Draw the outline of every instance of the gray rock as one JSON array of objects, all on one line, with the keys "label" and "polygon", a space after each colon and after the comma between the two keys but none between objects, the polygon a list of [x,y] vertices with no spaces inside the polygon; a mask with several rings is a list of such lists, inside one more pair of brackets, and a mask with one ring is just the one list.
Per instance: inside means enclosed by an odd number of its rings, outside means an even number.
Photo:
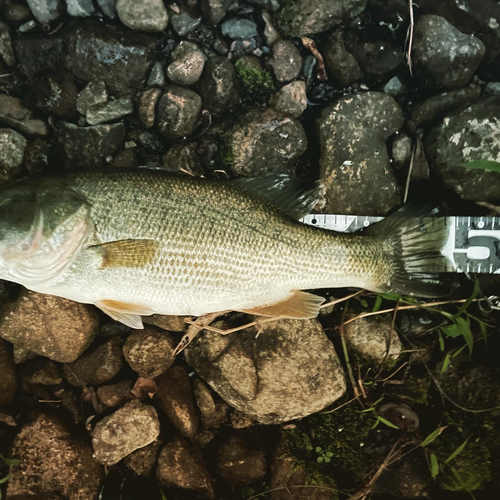
[{"label": "gray rock", "polygon": [[485,87],[484,90],[484,94],[487,95],[494,95],[499,96],[500,94],[500,82],[488,82]]},{"label": "gray rock", "polygon": [[199,379],[195,379],[194,384],[194,389],[197,405],[200,412],[202,423],[205,429],[217,428],[227,421],[229,407],[217,396],[213,394],[205,383]]},{"label": "gray rock", "polygon": [[15,302],[6,304],[2,310],[0,322],[0,336],[19,347],[62,363],[70,363],[78,357],[98,332],[99,320],[98,314],[92,307],[50,295],[39,294],[23,289]]},{"label": "gray rock", "polygon": [[219,444],[215,452],[215,464],[218,471],[223,480],[232,485],[249,485],[261,481],[265,478],[267,471],[265,452],[262,441],[258,435],[248,433],[244,431],[239,431],[226,436],[223,441]]},{"label": "gray rock", "polygon": [[431,97],[422,103],[417,105],[412,112],[412,120],[417,127],[429,123],[445,114],[454,110],[464,105],[469,104],[479,99],[481,95],[481,87],[473,83],[462,88],[447,92]]},{"label": "gray rock", "polygon": [[4,5],[3,12],[6,21],[14,23],[21,23],[26,21],[31,17],[31,13],[28,7],[22,4],[18,3],[11,3]]},{"label": "gray rock", "polygon": [[79,93],[76,104],[77,110],[81,115],[86,115],[88,109],[93,106],[99,104],[106,103],[108,100],[108,93],[106,87],[104,83],[95,82],[91,82]]},{"label": "gray rock", "polygon": [[[392,318],[373,316],[359,319],[346,324],[344,327],[344,334],[346,342],[360,357],[377,365],[381,364],[386,358],[388,363],[394,362],[399,356],[404,348],[395,329],[390,337]],[[391,341],[389,349],[389,353],[387,356],[389,337]]]},{"label": "gray rock", "polygon": [[156,44],[155,40],[120,27],[89,20],[82,23],[75,24],[69,35],[67,65],[76,77],[86,82],[94,81],[96,82],[103,81],[109,90],[119,97],[125,94],[130,94],[130,89],[143,86],[150,68],[154,60],[154,55]]},{"label": "gray rock", "polygon": [[175,339],[167,332],[162,331],[154,327],[148,326],[141,330],[133,331],[128,337],[123,347],[123,351],[125,359],[129,365],[139,376],[147,378],[153,378],[157,377],[166,371],[173,363],[175,359],[174,352],[176,345]]},{"label": "gray rock", "polygon": [[7,66],[13,67],[16,63],[15,55],[14,54],[10,35],[10,31],[8,25],[0,21],[0,60],[3,60]]},{"label": "gray rock", "polygon": [[122,341],[119,337],[114,337],[95,348],[88,351],[77,360],[63,367],[64,376],[70,384],[80,387],[97,386],[109,381],[119,373],[123,366]]},{"label": "gray rock", "polygon": [[[71,123],[66,122],[62,122],[58,124],[56,136],[56,146],[65,167],[69,169],[90,168],[101,168],[106,165],[107,157],[115,154],[124,145],[126,128],[123,123],[97,125],[86,127],[79,127]],[[85,155],[82,155],[82,151],[85,151]]]},{"label": "gray rock", "polygon": [[424,140],[424,144],[427,157],[431,165],[441,177],[446,187],[454,191],[461,197],[468,200],[496,203],[500,201],[500,173],[494,172],[463,168],[459,164],[472,160],[485,160],[500,161],[500,144],[498,140],[500,136],[500,124],[498,120],[500,113],[500,96],[492,96],[481,99],[466,108],[457,110],[446,117],[432,129]]},{"label": "gray rock", "polygon": [[157,386],[157,391],[155,395],[155,400],[159,406],[167,415],[181,434],[189,438],[193,438],[196,434],[198,429],[199,421],[192,393],[188,371],[184,366],[175,364],[156,380]]},{"label": "gray rock", "polygon": [[141,122],[146,128],[150,128],[154,126],[156,117],[156,106],[159,98],[163,92],[159,89],[155,88],[151,88],[143,92],[139,95],[138,106],[138,115]]},{"label": "gray rock", "polygon": [[19,133],[13,130],[3,128],[5,129],[0,129],[0,184],[8,182],[14,179],[21,171],[27,145],[27,140]]},{"label": "gray rock", "polygon": [[176,438],[162,449],[159,456],[156,476],[161,485],[167,487],[178,488],[184,490],[196,492],[206,498],[215,499],[215,495],[213,481],[207,468],[202,452],[194,445],[182,438]]},{"label": "gray rock", "polygon": [[11,345],[0,338],[0,407],[7,405],[12,401],[17,389],[17,380],[13,355],[13,350]]},{"label": "gray rock", "polygon": [[411,173],[411,180],[416,181],[430,178],[429,166],[425,156],[425,153],[422,142],[419,137],[412,139],[405,133],[399,133],[394,136],[392,143],[392,165],[395,171],[405,169],[406,173],[410,167],[410,166],[414,149],[414,140],[416,143],[415,154],[413,158],[413,165]]},{"label": "gray rock", "polygon": [[167,27],[169,18],[167,9],[164,4],[163,0],[143,0],[139,2],[135,0],[116,0],[116,10],[119,18],[126,26],[134,30],[150,32],[161,32]]},{"label": "gray rock", "polygon": [[86,120],[89,125],[95,125],[108,122],[122,118],[133,113],[134,111],[134,105],[132,99],[128,98],[123,98],[110,101],[106,103],[96,104],[87,109],[86,116]]},{"label": "gray rock", "polygon": [[31,498],[59,499],[78,500],[96,498],[102,475],[102,469],[93,458],[91,448],[84,439],[77,438],[66,423],[54,415],[38,414],[21,428],[14,441],[9,455],[20,460],[19,464],[11,469],[12,476],[7,483],[6,498],[12,499]]},{"label": "gray rock", "polygon": [[116,18],[116,0],[97,0],[97,2],[99,6],[105,15],[112,19]]},{"label": "gray rock", "polygon": [[296,78],[302,70],[303,62],[300,52],[290,40],[278,40],[273,47],[273,57],[269,63],[273,70],[277,80],[280,82],[288,82]]},{"label": "gray rock", "polygon": [[233,18],[223,22],[221,26],[221,31],[223,36],[227,37],[233,40],[246,40],[254,38],[258,35],[257,25],[255,22],[248,19],[237,18]]},{"label": "gray rock", "polygon": [[158,61],[153,64],[147,81],[147,85],[151,87],[163,87],[165,84],[165,75],[162,62]]},{"label": "gray rock", "polygon": [[40,23],[44,24],[49,23],[59,17],[63,10],[63,8],[61,0],[26,0],[34,16]]},{"label": "gray rock", "polygon": [[152,443],[133,452],[124,459],[124,462],[129,469],[136,475],[149,477],[151,474],[155,465],[161,445],[161,441],[159,439],[155,439]]},{"label": "gray rock", "polygon": [[405,85],[398,76],[394,76],[385,84],[383,88],[383,92],[392,96],[398,96],[403,94],[408,91]]},{"label": "gray rock", "polygon": [[[182,143],[174,146],[167,151],[162,157],[162,167],[169,171],[189,173],[196,176],[201,176],[204,174],[203,165],[203,160],[202,155],[199,150],[199,145],[194,142],[182,142]],[[182,322],[185,320],[181,317]]]},{"label": "gray rock", "polygon": [[35,21],[31,20],[19,26],[19,32],[22,33],[27,33],[31,31],[36,28],[37,25]]},{"label": "gray rock", "polygon": [[72,16],[77,17],[87,17],[93,14],[95,10],[92,0],[65,0],[67,8],[67,13]]},{"label": "gray rock", "polygon": [[267,45],[270,47],[278,40],[282,37],[281,36],[272,23],[272,19],[270,13],[265,11],[260,14],[265,24],[264,31],[263,33],[266,40]]},{"label": "gray rock", "polygon": [[106,385],[102,386],[97,389],[97,396],[102,403],[107,406],[113,408],[119,406],[121,406],[135,397],[130,393],[135,383],[131,380],[124,380],[114,384]]},{"label": "gray rock", "polygon": [[76,114],[76,103],[78,95],[78,91],[73,78],[67,72],[60,70],[48,70],[38,74],[28,82],[23,99],[24,104],[29,108],[44,112],[55,116],[59,118],[68,119],[73,118]]},{"label": "gray rock", "polygon": [[201,9],[203,14],[208,21],[214,25],[216,25],[222,20],[225,15],[228,8],[232,0],[201,0]]},{"label": "gray rock", "polygon": [[294,81],[282,87],[279,92],[272,97],[270,101],[271,105],[284,114],[297,118],[306,110],[307,106],[306,86],[304,81]]},{"label": "gray rock", "polygon": [[343,88],[348,87],[357,81],[361,78],[361,71],[358,63],[352,54],[346,50],[341,30],[329,35],[323,51],[323,55],[328,74],[332,81]]},{"label": "gray rock", "polygon": [[39,137],[28,143],[28,146],[25,152],[24,159],[24,164],[27,171],[31,174],[39,174],[48,169],[50,145],[48,141]]},{"label": "gray rock", "polygon": [[175,13],[171,14],[170,20],[172,27],[179,37],[184,37],[195,30],[200,24],[202,19],[201,17],[193,15],[187,6],[181,4],[179,7],[179,13]]},{"label": "gray rock", "polygon": [[173,83],[181,85],[191,85],[197,82],[202,74],[205,63],[205,56],[200,50],[195,50],[186,53],[175,59],[167,68],[167,76]]},{"label": "gray rock", "polygon": [[401,108],[392,97],[376,92],[368,92],[352,95],[347,95],[325,108],[317,121],[321,148],[320,168],[324,185],[322,209],[329,213],[383,215],[401,203],[401,197],[397,183],[391,168],[386,142],[391,135],[400,129],[403,123],[403,114]]},{"label": "gray rock", "polygon": [[239,105],[240,99],[237,74],[233,64],[225,56],[217,56],[209,59],[205,66],[205,70],[200,82],[200,91],[203,98],[204,105],[213,115],[220,116]]},{"label": "gray rock", "polygon": [[433,15],[423,15],[418,21],[415,27],[413,51],[412,52],[414,71],[415,75],[421,84],[433,90],[457,88],[467,83],[470,79],[479,65],[485,53],[485,46],[479,39],[471,35],[467,35],[461,32],[442,17]]},{"label": "gray rock", "polygon": [[32,117],[32,112],[24,106],[19,98],[8,96],[4,94],[0,94],[0,121],[20,131],[29,135],[48,135],[48,128],[45,122],[41,120]]},{"label": "gray rock", "polygon": [[273,108],[260,107],[251,109],[239,117],[237,124],[228,132],[225,138],[225,156],[224,161],[237,176],[253,177],[269,173],[285,173],[290,174],[294,172],[294,163],[305,151],[307,147],[307,139],[301,124],[294,118],[283,114]]},{"label": "gray rock", "polygon": [[330,0],[291,0],[283,5],[276,17],[277,27],[284,36],[297,37],[314,34],[321,33],[352,19],[361,13],[365,8],[366,4],[366,0],[340,0],[333,2]]},{"label": "gray rock", "polygon": [[188,136],[194,131],[199,119],[202,107],[202,100],[200,96],[192,90],[177,86],[173,85],[166,88],[158,103],[157,122],[158,129],[161,134],[169,139],[179,139],[183,137]]},{"label": "gray rock", "polygon": [[156,410],[152,406],[143,404],[138,399],[126,404],[114,413],[98,422],[92,433],[92,444],[96,459],[100,463],[107,466],[114,465],[134,451],[150,444],[158,437],[160,430],[160,424]]},{"label": "gray rock", "polygon": [[[263,424],[275,424],[303,417],[321,410],[341,397],[346,387],[344,374],[333,345],[326,336],[317,320],[280,320],[263,326],[262,334],[257,337],[252,329],[225,336],[209,332],[201,333],[185,350],[186,360],[194,369],[227,403]],[[226,324],[214,323],[224,329]]]}]

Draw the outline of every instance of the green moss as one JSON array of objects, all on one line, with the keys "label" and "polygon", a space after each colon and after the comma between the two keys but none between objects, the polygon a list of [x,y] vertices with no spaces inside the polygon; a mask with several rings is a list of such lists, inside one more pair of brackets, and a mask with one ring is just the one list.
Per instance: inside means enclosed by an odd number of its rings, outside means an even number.
[{"label": "green moss", "polygon": [[234,155],[232,147],[227,137],[223,137],[222,141],[219,148],[219,154],[221,162],[225,167],[232,167],[234,163]]},{"label": "green moss", "polygon": [[238,61],[235,65],[238,75],[242,85],[245,97],[254,102],[263,103],[267,102],[271,94],[276,90],[272,76],[270,72],[264,69],[260,69],[246,66]]}]

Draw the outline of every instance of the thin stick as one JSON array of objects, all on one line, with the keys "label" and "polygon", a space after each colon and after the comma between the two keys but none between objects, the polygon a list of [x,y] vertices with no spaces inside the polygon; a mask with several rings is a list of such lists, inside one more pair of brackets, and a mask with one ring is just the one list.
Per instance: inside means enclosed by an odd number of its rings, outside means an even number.
[{"label": "thin stick", "polygon": [[379,382],[385,382],[392,378],[395,375],[405,366],[408,364],[408,361],[405,361],[401,366],[397,368],[394,372],[384,379],[383,379]]},{"label": "thin stick", "polygon": [[333,409],[322,413],[323,414],[329,414],[333,413],[354,401],[358,398],[355,397],[353,398],[352,398],[346,402],[340,405]]},{"label": "thin stick", "polygon": [[361,290],[359,291],[354,293],[350,295],[343,297],[339,299],[336,299],[321,305],[320,309],[326,308],[333,305],[337,304],[355,297],[365,292],[365,290]]},{"label": "thin stick", "polygon": [[412,69],[412,63],[411,54],[413,42],[414,32],[414,20],[413,5],[413,1],[409,0],[410,24],[408,30],[407,38],[408,42],[408,47],[407,51],[406,60],[409,70],[411,76],[413,76]]},{"label": "thin stick", "polygon": [[385,355],[381,364],[380,363],[379,371],[375,377],[375,381],[379,377],[388,358],[390,354],[391,345],[394,332],[395,322],[399,306],[400,299],[398,299],[395,306],[387,341],[387,346]]},{"label": "thin stick", "polygon": [[409,168],[406,181],[405,191],[404,195],[403,204],[406,203],[408,197],[411,180],[412,172],[415,158],[416,154],[417,145],[415,141],[415,144],[413,145]]}]

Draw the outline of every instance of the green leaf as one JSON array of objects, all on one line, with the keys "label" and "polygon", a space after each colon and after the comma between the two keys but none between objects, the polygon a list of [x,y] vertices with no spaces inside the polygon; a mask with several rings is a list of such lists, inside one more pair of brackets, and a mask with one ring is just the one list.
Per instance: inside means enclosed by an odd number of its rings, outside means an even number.
[{"label": "green leaf", "polygon": [[468,298],[462,305],[454,316],[454,318],[457,318],[463,314],[467,309],[480,292],[480,285],[478,280],[476,278],[472,294],[468,297]]},{"label": "green leaf", "polygon": [[359,301],[363,308],[367,308],[368,306],[368,302],[364,299],[359,299]]},{"label": "green leaf", "polygon": [[11,466],[15,466],[19,464],[20,462],[20,460],[12,458],[4,457],[2,456],[1,458],[6,465]]},{"label": "green leaf", "polygon": [[322,448],[318,446],[315,448],[315,452],[317,453],[321,453],[322,452]]},{"label": "green leaf", "polygon": [[387,426],[395,429],[399,429],[400,428],[388,420],[380,416],[378,416],[377,419],[382,423]]},{"label": "green leaf", "polygon": [[333,453],[331,452],[327,452],[326,455],[327,458],[329,458],[333,457]]},{"label": "green leaf", "polygon": [[464,482],[462,477],[459,473],[457,469],[453,467],[451,467],[451,470],[454,476],[457,481],[462,487],[464,486]]},{"label": "green leaf", "polygon": [[443,338],[440,330],[438,330],[438,336],[440,348],[441,351],[444,351],[445,349],[445,345],[444,340]]},{"label": "green leaf", "polygon": [[433,442],[444,430],[448,426],[443,426],[445,427],[440,427],[436,429],[424,439],[420,445],[424,447]]},{"label": "green leaf", "polygon": [[435,454],[431,454],[430,456],[431,472],[431,477],[434,478],[438,475],[439,471],[439,465],[438,460]]},{"label": "green leaf", "polygon": [[331,458],[327,457],[324,458],[325,463],[329,463],[331,462]]},{"label": "green leaf", "polygon": [[487,335],[486,324],[482,321],[478,321],[482,337],[484,341],[485,345],[487,345]]},{"label": "green leaf", "polygon": [[500,163],[495,161],[485,160],[474,160],[461,163],[458,165],[470,169],[475,169],[486,170],[496,172],[500,172]]},{"label": "green leaf", "polygon": [[392,293],[383,293],[381,294],[380,294],[384,299],[392,301],[396,301],[400,299],[401,297],[401,295]]},{"label": "green leaf", "polygon": [[450,364],[451,358],[449,354],[446,354],[442,367],[440,373],[442,374],[446,372]]},{"label": "green leaf", "polygon": [[457,322],[461,330],[463,336],[466,342],[469,349],[469,354],[471,354],[473,349],[474,339],[473,340],[473,335],[470,328],[470,318],[465,319],[461,317],[459,317],[458,319],[457,317]]},{"label": "green leaf", "polygon": [[2,484],[6,482],[10,479],[11,475],[10,473],[5,476],[6,477],[0,478],[0,484]]},{"label": "green leaf", "polygon": [[159,484],[160,483],[157,483],[161,496],[161,500],[167,500],[167,498],[164,493],[162,489]]},{"label": "green leaf", "polygon": [[377,294],[376,298],[375,303],[372,309],[372,312],[377,312],[380,308],[382,304],[383,300],[382,294]]},{"label": "green leaf", "polygon": [[449,463],[451,461],[458,455],[462,452],[465,447],[465,446],[467,443],[468,439],[467,439],[445,460],[445,463]]},{"label": "green leaf", "polygon": [[323,463],[324,459],[322,456],[317,458],[317,463],[321,463],[319,464]]},{"label": "green leaf", "polygon": [[442,326],[440,327],[440,331],[446,335],[448,337],[453,338],[457,338],[461,336],[462,334],[462,330],[460,326],[457,320],[453,320],[457,322],[456,322],[450,325]]}]

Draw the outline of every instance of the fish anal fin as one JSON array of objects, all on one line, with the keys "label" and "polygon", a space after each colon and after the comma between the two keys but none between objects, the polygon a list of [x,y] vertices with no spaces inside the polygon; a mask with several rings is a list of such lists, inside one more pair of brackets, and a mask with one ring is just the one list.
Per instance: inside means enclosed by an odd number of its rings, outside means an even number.
[{"label": "fish anal fin", "polygon": [[314,294],[296,290],[285,299],[270,305],[263,306],[247,309],[240,311],[249,314],[260,316],[305,319],[310,319],[318,316],[321,304],[326,300],[324,298]]},{"label": "fish anal fin", "polygon": [[140,268],[145,266],[153,260],[157,252],[159,245],[157,241],[148,239],[132,239],[128,240],[123,240],[115,241],[93,246],[93,248],[102,254],[103,259],[102,268],[119,267]]},{"label": "fish anal fin", "polygon": [[115,320],[124,324],[134,329],[143,329],[143,325],[141,315],[149,315],[153,314],[152,308],[145,306],[112,300],[102,300],[95,303],[95,305],[108,315]]}]

